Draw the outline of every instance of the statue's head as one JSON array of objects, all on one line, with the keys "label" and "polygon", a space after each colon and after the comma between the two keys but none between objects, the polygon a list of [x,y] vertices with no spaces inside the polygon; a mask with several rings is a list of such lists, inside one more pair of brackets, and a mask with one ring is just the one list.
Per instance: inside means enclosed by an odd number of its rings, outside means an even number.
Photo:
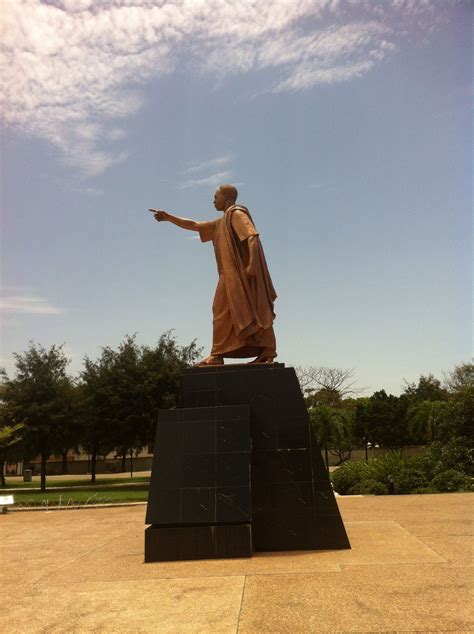
[{"label": "statue's head", "polygon": [[234,205],[237,199],[238,193],[237,189],[232,185],[228,184],[224,184],[219,187],[216,191],[214,197],[214,205],[217,210],[224,211],[231,206]]}]

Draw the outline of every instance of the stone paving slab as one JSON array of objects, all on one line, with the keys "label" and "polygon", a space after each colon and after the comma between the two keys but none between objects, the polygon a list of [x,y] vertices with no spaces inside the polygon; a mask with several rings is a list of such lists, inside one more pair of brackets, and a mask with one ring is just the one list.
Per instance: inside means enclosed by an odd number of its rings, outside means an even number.
[{"label": "stone paving slab", "polygon": [[293,632],[410,632],[467,631],[474,623],[465,613],[470,595],[462,568],[451,568],[445,564],[429,565],[405,565],[394,570],[393,566],[373,565],[368,575],[367,567],[352,566],[345,568],[338,574],[323,574],[250,577],[246,579],[239,631],[243,634],[259,632],[286,633]]},{"label": "stone paving slab", "polygon": [[0,575],[2,587],[1,631],[18,632],[197,632],[239,632],[243,633],[290,632],[474,632],[474,619],[472,611],[474,494],[438,495],[337,498],[353,548],[348,551],[261,553],[251,559],[143,564],[144,507],[134,507],[0,515]]},{"label": "stone paving slab", "polygon": [[119,583],[79,582],[71,586],[39,586],[27,587],[24,592],[14,596],[7,594],[2,597],[2,604],[14,602],[14,612],[8,620],[4,619],[3,632],[19,632],[76,633],[107,632],[124,634],[140,632],[192,633],[203,632],[233,633],[236,629],[245,577],[207,578],[125,581]]},{"label": "stone paving slab", "polygon": [[[427,563],[445,563],[446,560],[395,522],[365,522],[347,522],[346,527],[353,550],[279,553],[257,553],[250,559],[208,560],[197,565],[195,561],[152,563],[143,566],[143,549],[139,546],[143,540],[143,525],[134,528],[108,542],[107,547],[86,553],[74,563],[80,581],[114,581],[132,579],[193,577],[198,576],[218,576],[300,573],[323,571],[339,571],[342,565],[355,565]],[[47,583],[64,583],[70,580],[69,567],[46,571]]]}]

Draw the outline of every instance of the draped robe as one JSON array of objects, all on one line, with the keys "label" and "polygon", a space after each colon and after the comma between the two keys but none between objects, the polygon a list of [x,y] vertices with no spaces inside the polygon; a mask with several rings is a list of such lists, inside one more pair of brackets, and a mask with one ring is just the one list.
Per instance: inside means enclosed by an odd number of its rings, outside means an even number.
[{"label": "draped robe", "polygon": [[[259,236],[247,207],[235,205],[226,210],[222,217],[212,221],[197,223],[202,242],[213,242],[219,277],[213,304],[213,342],[211,354],[237,358],[242,358],[257,355],[265,348],[272,350],[273,356],[276,356],[276,344],[273,326],[275,316],[273,308],[276,295],[268,269]],[[245,270],[249,263],[249,247],[248,240],[252,235],[256,244],[257,258],[255,275],[248,276]]]}]

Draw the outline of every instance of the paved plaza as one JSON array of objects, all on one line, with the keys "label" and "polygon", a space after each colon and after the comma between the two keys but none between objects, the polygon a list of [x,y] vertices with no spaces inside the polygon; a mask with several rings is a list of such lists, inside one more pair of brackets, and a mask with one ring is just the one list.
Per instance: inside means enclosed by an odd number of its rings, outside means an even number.
[{"label": "paved plaza", "polygon": [[473,551],[474,494],[454,494],[337,498],[352,546],[350,551],[301,552],[257,554],[251,559],[143,564],[145,506],[41,512],[13,512],[0,516],[2,596],[0,615],[0,631],[17,633],[116,632],[195,633],[416,632],[474,632],[473,597],[474,564]]}]

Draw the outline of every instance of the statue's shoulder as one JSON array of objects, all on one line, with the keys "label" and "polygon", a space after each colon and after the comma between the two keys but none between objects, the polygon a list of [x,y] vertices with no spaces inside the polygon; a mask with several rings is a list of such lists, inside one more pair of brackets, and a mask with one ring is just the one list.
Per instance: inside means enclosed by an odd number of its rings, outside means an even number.
[{"label": "statue's shoulder", "polygon": [[234,220],[239,219],[245,222],[249,220],[253,222],[249,211],[247,207],[243,205],[234,205],[227,210],[228,215],[229,219],[233,218]]}]

